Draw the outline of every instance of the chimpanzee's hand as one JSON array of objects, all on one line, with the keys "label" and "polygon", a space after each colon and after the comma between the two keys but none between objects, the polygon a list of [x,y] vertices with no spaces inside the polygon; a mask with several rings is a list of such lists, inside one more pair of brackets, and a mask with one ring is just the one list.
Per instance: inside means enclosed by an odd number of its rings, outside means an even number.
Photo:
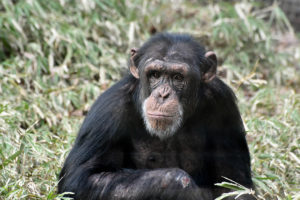
[{"label": "chimpanzee's hand", "polygon": [[160,169],[149,171],[145,174],[145,181],[151,184],[151,189],[154,199],[161,199],[165,200],[170,199],[175,200],[173,199],[184,200],[192,200],[209,199],[211,193],[209,189],[200,189],[193,180],[190,175],[183,170],[176,168],[168,168],[166,169]]}]

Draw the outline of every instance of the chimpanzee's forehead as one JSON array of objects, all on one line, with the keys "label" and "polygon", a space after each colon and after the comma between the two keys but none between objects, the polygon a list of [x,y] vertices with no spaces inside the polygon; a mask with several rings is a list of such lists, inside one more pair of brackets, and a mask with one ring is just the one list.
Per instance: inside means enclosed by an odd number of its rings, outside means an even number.
[{"label": "chimpanzee's forehead", "polygon": [[145,59],[145,63],[151,61],[155,60],[159,60],[167,62],[184,63],[191,65],[195,64],[195,61],[199,60],[198,59],[199,55],[197,55],[198,52],[193,49],[193,47],[183,43],[178,43],[180,44],[176,44],[169,46],[164,46],[162,47],[156,46],[156,48],[152,48],[149,52],[148,50],[147,58]]}]

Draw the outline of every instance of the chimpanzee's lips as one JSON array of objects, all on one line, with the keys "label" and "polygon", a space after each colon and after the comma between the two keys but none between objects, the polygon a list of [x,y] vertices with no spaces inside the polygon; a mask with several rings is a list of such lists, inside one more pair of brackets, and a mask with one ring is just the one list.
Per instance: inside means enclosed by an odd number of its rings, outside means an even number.
[{"label": "chimpanzee's lips", "polygon": [[149,112],[147,113],[149,117],[154,118],[160,119],[161,118],[172,118],[173,116],[169,114],[156,112],[155,113],[151,113]]}]

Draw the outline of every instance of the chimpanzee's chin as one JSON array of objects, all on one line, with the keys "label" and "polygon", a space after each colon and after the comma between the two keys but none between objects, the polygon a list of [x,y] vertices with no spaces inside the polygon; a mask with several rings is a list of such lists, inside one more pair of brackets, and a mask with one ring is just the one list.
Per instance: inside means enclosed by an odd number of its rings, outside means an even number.
[{"label": "chimpanzee's chin", "polygon": [[177,123],[181,121],[182,120],[167,119],[163,119],[157,120],[159,119],[152,119],[147,117],[143,119],[147,130],[150,134],[151,135],[159,137],[161,139],[165,139],[170,137],[174,135],[177,131],[180,126],[180,123]]}]

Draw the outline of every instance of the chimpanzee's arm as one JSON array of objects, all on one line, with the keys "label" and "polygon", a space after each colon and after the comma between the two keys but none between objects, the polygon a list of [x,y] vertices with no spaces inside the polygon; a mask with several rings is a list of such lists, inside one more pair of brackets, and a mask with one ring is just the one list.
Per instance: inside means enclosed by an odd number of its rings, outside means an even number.
[{"label": "chimpanzee's arm", "polygon": [[[141,200],[152,199],[179,200],[184,199],[188,200],[211,199],[209,196],[209,192],[200,190],[185,172],[179,169],[159,169],[155,170],[141,170],[125,171],[123,170],[115,172],[104,172],[92,174],[74,181],[81,181],[76,190],[75,199],[84,199],[119,200]],[[206,195],[206,197],[201,198],[201,195]],[[87,175],[84,172],[81,176]],[[79,169],[83,171],[86,169]]]}]

